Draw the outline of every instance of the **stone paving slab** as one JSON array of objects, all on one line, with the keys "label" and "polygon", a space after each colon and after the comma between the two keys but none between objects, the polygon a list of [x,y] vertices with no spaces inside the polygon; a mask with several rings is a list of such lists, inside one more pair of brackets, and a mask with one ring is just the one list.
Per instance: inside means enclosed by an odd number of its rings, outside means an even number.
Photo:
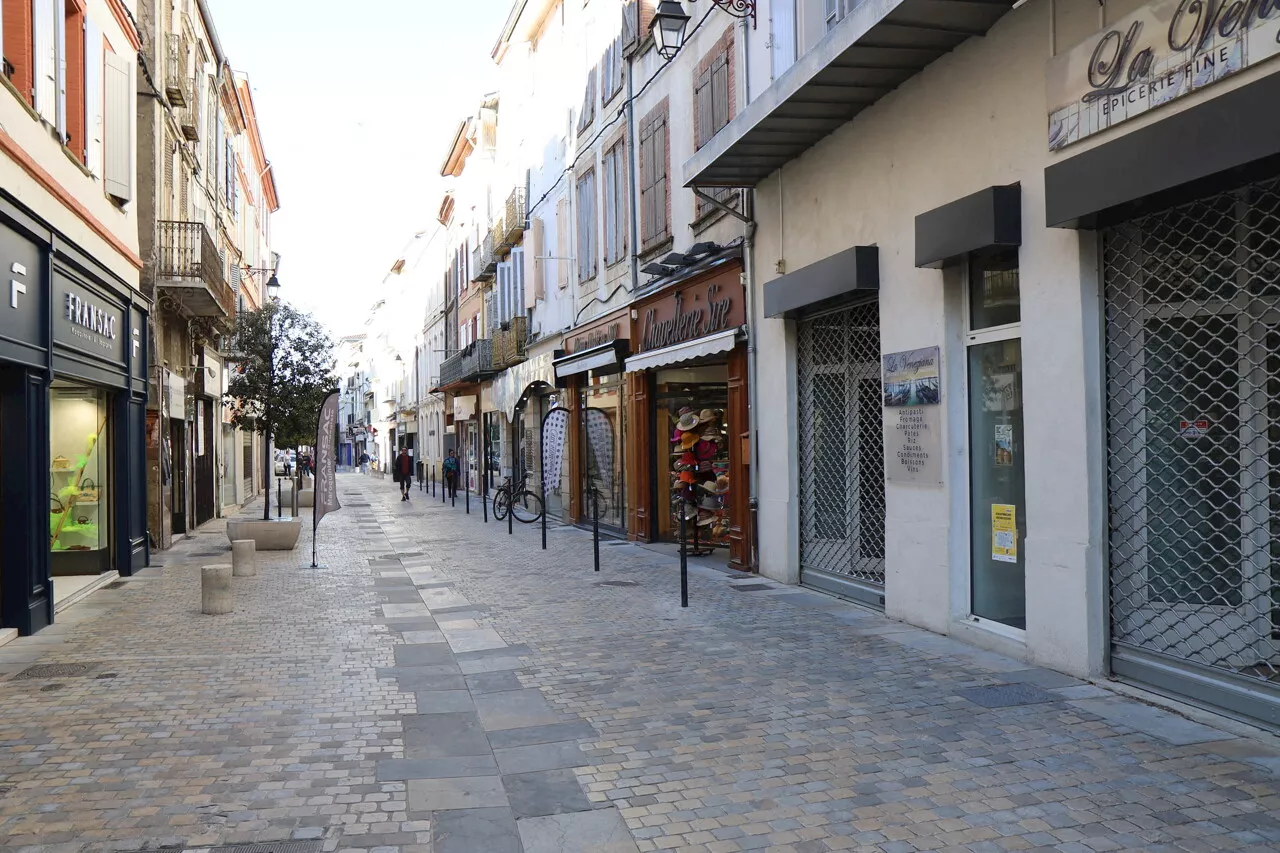
[{"label": "stone paving slab", "polygon": [[[604,548],[602,573],[590,572],[590,537],[559,531],[542,552],[537,528],[506,532],[435,501],[399,502],[392,484],[345,474],[339,483],[346,509],[325,518],[318,570],[305,569],[308,529],[297,553],[259,554],[259,577],[235,580],[236,612],[226,617],[200,617],[198,568],[218,531],[183,541],[139,580],[94,595],[64,612],[48,633],[0,648],[0,679],[32,663],[98,662],[97,677],[0,682],[0,850],[8,853],[84,853],[316,839],[325,853],[543,853],[580,850],[797,851],[1175,851],[1280,849],[1280,747],[1261,740],[1236,737],[1070,678],[904,625],[816,593],[766,583],[765,591],[736,591],[760,579],[698,566],[690,574],[691,608],[679,608],[675,560],[632,544]],[[1044,701],[984,708],[964,698],[965,691],[1010,685]],[[460,651],[449,636],[500,639],[502,647]],[[433,602],[401,604],[406,592]]]}]

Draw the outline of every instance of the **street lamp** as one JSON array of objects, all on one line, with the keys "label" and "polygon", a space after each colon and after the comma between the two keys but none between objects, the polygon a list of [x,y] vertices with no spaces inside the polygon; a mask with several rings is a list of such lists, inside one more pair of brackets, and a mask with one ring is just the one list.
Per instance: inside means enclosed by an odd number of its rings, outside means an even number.
[{"label": "street lamp", "polygon": [[266,283],[268,297],[274,301],[277,301],[279,297],[279,292],[281,285],[274,271]]},{"label": "street lamp", "polygon": [[683,45],[690,16],[684,10],[678,0],[663,0],[658,5],[651,23],[651,29],[654,35],[658,54],[668,61],[672,59]]}]

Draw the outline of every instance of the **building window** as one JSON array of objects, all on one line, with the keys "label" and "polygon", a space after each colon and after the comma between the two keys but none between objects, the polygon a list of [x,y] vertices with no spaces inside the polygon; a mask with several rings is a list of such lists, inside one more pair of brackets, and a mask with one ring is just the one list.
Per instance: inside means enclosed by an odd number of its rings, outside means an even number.
[{"label": "building window", "polygon": [[[695,128],[695,147],[700,149],[728,124],[734,113],[732,77],[733,33],[731,29],[726,31],[716,45],[699,63],[694,79],[694,97],[696,117]],[[733,188],[709,188],[706,193],[724,204],[736,204],[737,194]],[[710,212],[710,206],[699,197],[696,205],[695,216],[700,219]]]},{"label": "building window", "polygon": [[669,151],[667,119],[667,105],[665,101],[642,122],[639,137],[641,212],[641,248],[647,248],[667,238],[669,233],[668,164]]},{"label": "building window", "polygon": [[602,101],[606,104],[621,91],[623,84],[623,38],[621,32],[606,48],[601,74]]},{"label": "building window", "polygon": [[627,183],[626,162],[626,154],[624,144],[620,141],[605,152],[603,162],[605,221],[605,261],[607,266],[622,261],[626,256],[626,228],[628,220],[626,190]]},{"label": "building window", "polygon": [[857,0],[824,0],[824,14],[827,32],[831,30],[842,20],[848,15]]},{"label": "building window", "polygon": [[1025,548],[1026,527],[1024,418],[1022,400],[1022,361],[1020,341],[1017,250],[973,257],[969,264],[970,319],[967,340],[969,397],[971,526],[971,614],[1017,629],[1026,629]]},{"label": "building window", "polygon": [[588,170],[577,182],[577,250],[578,278],[580,285],[595,277],[597,270],[597,212],[595,174],[594,170]]}]

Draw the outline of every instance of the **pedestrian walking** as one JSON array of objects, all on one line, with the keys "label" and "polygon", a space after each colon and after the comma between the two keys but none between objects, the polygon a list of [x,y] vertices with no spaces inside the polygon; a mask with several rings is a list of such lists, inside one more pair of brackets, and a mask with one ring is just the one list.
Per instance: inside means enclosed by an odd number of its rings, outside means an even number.
[{"label": "pedestrian walking", "polygon": [[367,452],[362,451],[359,457],[359,462],[361,473],[367,475],[369,471],[369,464],[370,458]]},{"label": "pedestrian walking", "polygon": [[393,462],[393,478],[400,486],[403,501],[409,501],[409,493],[412,482],[412,476],[413,464],[406,448],[401,448],[399,456]]},{"label": "pedestrian walking", "polygon": [[442,466],[449,498],[456,497],[459,468],[458,461],[454,450],[450,449]]}]

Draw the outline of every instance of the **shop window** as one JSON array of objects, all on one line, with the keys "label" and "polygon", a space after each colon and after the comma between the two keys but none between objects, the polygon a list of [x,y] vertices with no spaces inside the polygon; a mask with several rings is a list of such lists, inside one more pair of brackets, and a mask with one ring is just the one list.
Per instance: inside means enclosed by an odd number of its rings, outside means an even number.
[{"label": "shop window", "polygon": [[90,574],[109,569],[109,509],[110,462],[107,395],[103,391],[58,380],[50,390],[50,546],[55,556],[54,574]]},{"label": "shop window", "polygon": [[1020,314],[1016,253],[971,259],[969,267],[970,327],[967,352],[969,393],[971,532],[971,612],[975,616],[1018,629],[1026,629],[1025,548],[1026,523],[1024,437],[1022,394],[1022,361],[1018,321]]},{"label": "shop window", "polygon": [[587,462],[583,470],[584,482],[582,520],[588,523],[598,511],[600,524],[622,530],[625,523],[623,453],[624,407],[622,403],[622,377],[618,375],[594,376],[581,394],[581,405],[584,421],[582,432],[584,444],[583,457]]},{"label": "shop window", "polygon": [[726,420],[728,397],[728,369],[722,365],[659,370],[656,377],[657,447],[659,472],[658,517],[660,539],[679,541],[680,517],[684,513],[686,542],[692,547],[728,547],[731,523],[729,494],[732,487],[729,470],[729,432]]}]

